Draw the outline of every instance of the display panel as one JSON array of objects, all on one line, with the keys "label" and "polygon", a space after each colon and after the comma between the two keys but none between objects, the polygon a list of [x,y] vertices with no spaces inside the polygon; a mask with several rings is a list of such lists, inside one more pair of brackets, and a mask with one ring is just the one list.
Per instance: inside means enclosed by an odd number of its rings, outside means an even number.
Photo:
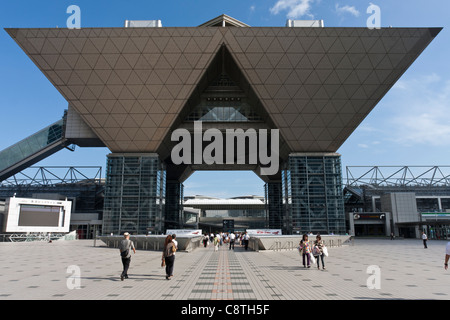
[{"label": "display panel", "polygon": [[68,232],[70,227],[71,207],[71,201],[67,201],[27,198],[18,198],[14,197],[7,199],[5,206],[5,212],[7,212],[6,220],[4,232]]},{"label": "display panel", "polygon": [[58,227],[59,225],[61,211],[61,207],[55,206],[49,206],[27,205],[20,205],[19,217],[18,226],[37,226]]}]

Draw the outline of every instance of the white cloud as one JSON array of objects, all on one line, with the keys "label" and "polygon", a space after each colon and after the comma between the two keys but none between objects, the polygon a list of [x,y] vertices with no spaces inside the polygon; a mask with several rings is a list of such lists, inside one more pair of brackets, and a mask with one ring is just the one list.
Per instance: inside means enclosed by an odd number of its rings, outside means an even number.
[{"label": "white cloud", "polygon": [[356,17],[359,17],[360,13],[357,9],[353,6],[346,5],[341,7],[341,6],[338,5],[340,4],[336,4],[335,8],[337,13],[340,14],[346,14],[348,13]]},{"label": "white cloud", "polygon": [[440,76],[434,73],[409,81],[403,80],[400,86],[396,87],[402,89],[397,96],[398,101],[394,100],[392,105],[396,105],[395,115],[391,119],[388,124],[392,135],[391,140],[405,146],[415,146],[419,144],[431,146],[450,146],[450,81],[442,82]]},{"label": "white cloud", "polygon": [[377,133],[379,133],[383,131],[379,128],[374,126],[367,123],[362,123],[357,129],[358,131],[370,134]]},{"label": "white cloud", "polygon": [[313,15],[310,13],[311,5],[316,0],[278,0],[274,6],[269,10],[273,14],[278,14],[282,11],[287,11],[287,18],[294,19],[299,18],[303,16],[307,16],[313,19]]},{"label": "white cloud", "polygon": [[368,148],[370,147],[366,144],[361,143],[357,145],[359,146],[357,147],[364,148]]},{"label": "white cloud", "polygon": [[256,8],[255,5],[251,5],[253,6],[250,6],[250,11],[253,12],[254,12]]}]

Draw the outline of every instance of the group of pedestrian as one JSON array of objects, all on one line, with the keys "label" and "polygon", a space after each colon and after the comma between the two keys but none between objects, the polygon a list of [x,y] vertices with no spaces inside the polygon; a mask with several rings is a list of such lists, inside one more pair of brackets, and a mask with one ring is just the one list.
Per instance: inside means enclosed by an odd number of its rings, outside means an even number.
[{"label": "group of pedestrian", "polygon": [[[448,262],[450,259],[450,241],[448,241],[446,247],[445,251],[444,266],[445,270],[448,270]],[[423,232],[422,230],[422,236],[421,236],[424,248],[425,249],[429,248],[428,247],[427,245],[428,237],[424,230]]]},{"label": "group of pedestrian", "polygon": [[[175,260],[175,254],[178,248],[178,243],[176,239],[176,235],[174,234],[172,235],[168,235],[165,239],[162,255],[161,264],[162,267],[165,267],[166,279],[169,280],[173,277],[173,273]],[[122,262],[123,266],[123,270],[120,277],[122,281],[128,278],[128,270],[130,265],[131,259],[131,251],[136,252],[133,242],[129,239],[130,235],[127,231],[124,234],[124,239],[120,242],[119,247]]]},{"label": "group of pedestrian", "polygon": [[324,260],[324,256],[328,256],[327,250],[321,237],[318,233],[315,240],[311,245],[307,234],[304,234],[298,248],[302,257],[302,263],[305,268],[310,268],[311,264],[312,256],[313,256],[317,263],[317,269],[320,270],[320,260],[322,263],[322,270],[325,270]]},{"label": "group of pedestrian", "polygon": [[228,245],[229,250],[235,250],[235,244],[245,248],[245,250],[248,250],[249,241],[250,237],[247,232],[237,233],[232,232],[226,233],[221,232],[215,234],[211,233],[210,235],[204,233],[202,241],[205,248],[211,243],[214,245],[214,251],[218,251],[218,248],[223,245]]},{"label": "group of pedestrian", "polygon": [[[328,251],[319,233],[311,246],[307,233],[304,234],[298,248],[302,257],[303,266],[306,268],[311,268],[311,254],[317,262],[317,269],[320,270],[320,260],[322,263],[322,270],[325,270],[324,257],[328,255]],[[161,266],[165,266],[166,278],[168,281],[173,277],[173,273],[175,260],[175,255],[178,248],[178,244],[175,234],[166,236],[162,256]],[[127,232],[124,233],[124,238],[119,245],[120,254],[123,266],[123,270],[120,277],[122,281],[128,278],[128,271],[131,260],[131,251],[136,252],[133,242],[129,239],[131,235]],[[241,244],[247,251],[249,236],[246,232],[238,235],[233,233],[224,235],[219,233],[212,235],[212,241],[214,245],[214,251],[218,251],[219,246],[225,243],[230,242],[229,250],[234,249],[234,243],[238,238]],[[444,265],[446,271],[448,268],[448,262],[450,259],[450,242],[448,242],[446,248],[445,260]],[[423,231],[422,238],[424,243],[424,247],[427,248],[426,241],[428,240],[425,233]],[[209,238],[206,241],[205,247],[208,242]]]},{"label": "group of pedestrian", "polygon": [[[445,270],[448,270],[448,262],[450,259],[450,242],[448,242],[446,246],[444,262],[444,266]],[[421,236],[423,243],[424,249],[427,249],[428,247],[427,245],[428,237],[424,230],[423,232],[422,230],[422,236]]]}]

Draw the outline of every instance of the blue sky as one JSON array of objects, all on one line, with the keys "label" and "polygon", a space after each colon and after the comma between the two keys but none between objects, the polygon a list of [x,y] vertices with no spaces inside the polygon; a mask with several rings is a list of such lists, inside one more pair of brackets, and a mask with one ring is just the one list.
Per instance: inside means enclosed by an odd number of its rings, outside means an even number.
[{"label": "blue sky", "polygon": [[[450,0],[379,0],[372,3],[381,7],[381,27],[445,27],[438,36],[354,132],[338,151],[342,154],[343,174],[346,166],[367,165],[449,165],[450,153],[450,32]],[[323,19],[327,27],[365,27],[369,15],[366,11],[371,2],[356,0],[234,0],[220,1],[188,0],[157,1],[149,0],[123,1],[110,0],[106,1],[17,0],[0,2],[0,27],[66,27],[66,21],[69,16],[66,12],[68,5],[78,5],[81,9],[81,27],[122,27],[125,20],[142,20],[161,19],[163,26],[196,26],[223,13],[227,14],[252,26],[284,26],[287,18],[304,19]],[[0,73],[0,100],[1,122],[0,151],[60,119],[67,106],[67,102],[9,36],[4,30],[0,30]],[[185,195],[200,194],[223,197],[251,194],[263,195],[263,182],[252,172],[232,172],[195,172],[185,183]],[[108,150],[104,148],[77,148],[75,152],[63,150],[37,164],[44,166],[69,165],[77,166],[88,165],[105,166]]]}]

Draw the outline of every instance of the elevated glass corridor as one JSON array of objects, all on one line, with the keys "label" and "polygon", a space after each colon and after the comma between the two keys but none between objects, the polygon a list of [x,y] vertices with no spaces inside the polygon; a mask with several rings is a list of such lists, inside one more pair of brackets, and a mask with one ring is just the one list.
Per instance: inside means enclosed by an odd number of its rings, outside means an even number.
[{"label": "elevated glass corridor", "polygon": [[67,142],[64,136],[65,118],[60,120],[43,129],[15,144],[1,151],[0,152],[0,182],[56,152],[64,148]]}]

